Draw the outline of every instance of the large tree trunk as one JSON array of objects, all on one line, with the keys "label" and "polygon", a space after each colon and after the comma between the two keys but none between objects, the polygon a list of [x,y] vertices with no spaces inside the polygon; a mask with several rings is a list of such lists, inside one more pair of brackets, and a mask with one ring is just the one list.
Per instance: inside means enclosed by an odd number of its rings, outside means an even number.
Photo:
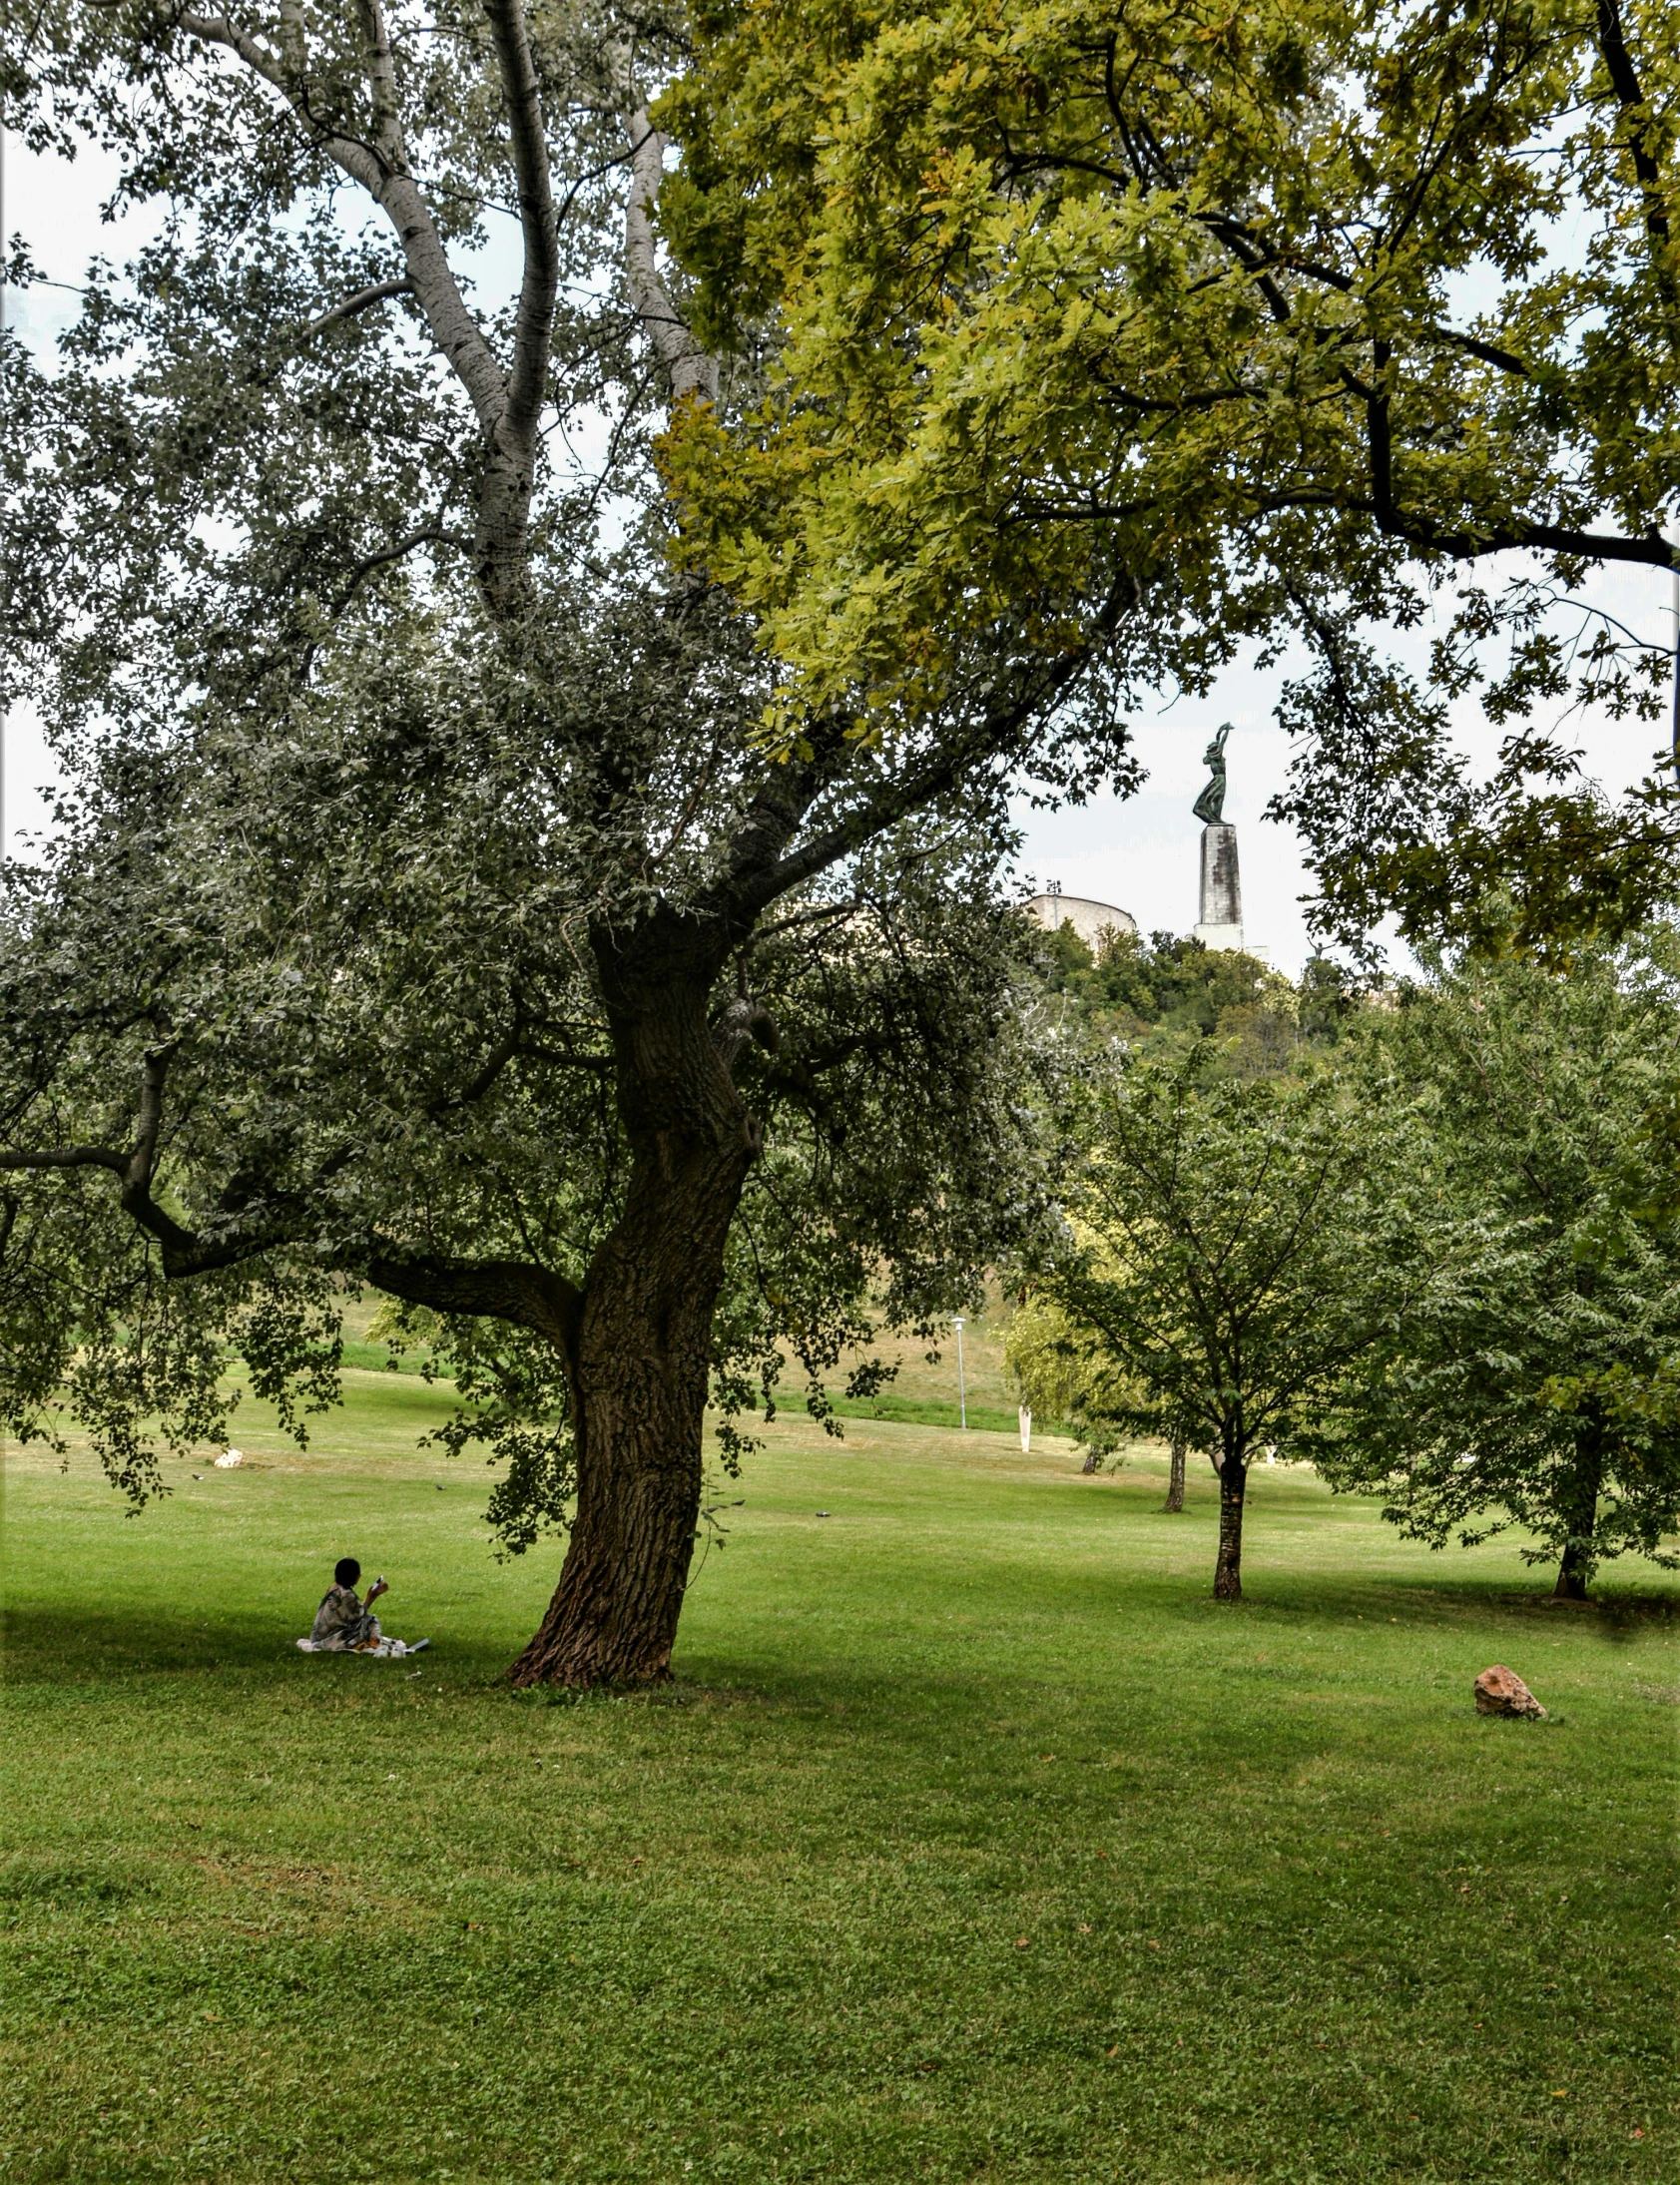
[{"label": "large tree trunk", "polygon": [[1593,1549],[1598,1500],[1604,1465],[1604,1430],[1601,1418],[1593,1417],[1576,1435],[1576,1466],[1561,1510],[1570,1531],[1562,1553],[1553,1597],[1560,1600],[1586,1601],[1588,1583],[1596,1560]]},{"label": "large tree trunk", "polygon": [[647,1684],[667,1677],[698,1521],[713,1313],[722,1281],[727,1237],[757,1145],[756,1127],[739,1100],[728,1068],[729,1045],[706,1022],[712,964],[703,948],[699,964],[682,960],[680,927],[642,964],[597,942],[618,1051],[619,1101],[634,1158],[623,1216],[598,1251],[586,1279],[569,1368],[576,1440],[578,1506],[559,1584],[537,1632],[509,1672],[517,1685]]},{"label": "large tree trunk", "polygon": [[1242,1536],[1247,1467],[1246,1452],[1227,1451],[1220,1469],[1220,1523],[1214,1594],[1217,1599],[1233,1601],[1241,1598],[1241,1564]]},{"label": "large tree trunk", "polygon": [[1185,1506],[1185,1479],[1187,1447],[1184,1438],[1175,1438],[1171,1445],[1169,1485],[1164,1510],[1168,1512],[1182,1512]]}]

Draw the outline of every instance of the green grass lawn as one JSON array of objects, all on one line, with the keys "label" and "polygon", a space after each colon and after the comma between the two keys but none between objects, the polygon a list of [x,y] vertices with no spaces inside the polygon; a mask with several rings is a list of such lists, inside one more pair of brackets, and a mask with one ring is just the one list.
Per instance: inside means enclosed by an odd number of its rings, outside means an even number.
[{"label": "green grass lawn", "polygon": [[[740,2180],[1404,2180],[1673,2178],[1671,1815],[1677,1670],[1667,1580],[1611,1575],[1599,1610],[1547,1611],[1511,1548],[1434,1558],[1291,1469],[1257,1477],[1241,1608],[1212,1603],[1213,1479],[1204,1465],[1183,1517],[1161,1515],[1162,1464],[1082,1479],[1066,1443],[1022,1459],[1011,1437],[850,1420],[842,1443],[790,1416],[723,1499],[746,1498],[692,1586],[673,1688],[654,1697],[554,1703],[497,1682],[553,1584],[558,1547],[502,1567],[485,1548],[484,1472],[411,1452],[448,1398],[410,1377],[365,1375],[302,1458],[241,1412],[242,1471],[169,1464],[175,1497],[133,1520],[91,1469],[13,1455],[7,1475],[4,1849],[0,1851],[0,2176],[10,2179]],[[340,1552],[392,1577],[386,1626],[437,1645],[418,1665],[298,1656],[293,1647]],[[1555,1713],[1536,1727],[1476,1718],[1470,1680],[1494,1660],[1516,1668]]]}]

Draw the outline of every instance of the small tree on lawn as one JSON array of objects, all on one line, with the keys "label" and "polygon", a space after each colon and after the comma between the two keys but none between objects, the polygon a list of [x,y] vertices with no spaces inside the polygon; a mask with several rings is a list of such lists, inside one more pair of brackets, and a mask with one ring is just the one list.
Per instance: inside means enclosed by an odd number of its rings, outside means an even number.
[{"label": "small tree on lawn", "polygon": [[[1142,1384],[1131,1378],[1099,1343],[1040,1288],[1026,1293],[1010,1323],[1005,1342],[1005,1363],[1029,1410],[1065,1423],[1085,1451],[1084,1471],[1093,1473],[1125,1441],[1127,1429],[1116,1421],[1145,1401]],[[1171,1435],[1171,1470],[1165,1510],[1183,1511],[1186,1432],[1174,1430]]]},{"label": "small tree on lawn", "polygon": [[1084,1471],[1095,1472],[1124,1437],[1112,1422],[1120,1368],[1090,1346],[1082,1332],[1043,1291],[1032,1288],[1023,1295],[1009,1323],[1005,1339],[1005,1365],[1027,1408],[1045,1420],[1053,1419],[1067,1426],[1085,1452]]},{"label": "small tree on lawn", "polygon": [[1523,962],[1463,965],[1411,1000],[1381,1035],[1382,1067],[1410,1081],[1424,1100],[1444,1219],[1457,1227],[1458,1247],[1440,1258],[1459,1272],[1435,1284],[1406,1322],[1369,1353],[1317,1455],[1335,1484],[1388,1492],[1390,1516],[1410,1534],[1440,1546],[1456,1531],[1466,1546],[1516,1522],[1533,1534],[1528,1560],[1558,1559],[1557,1597],[1582,1600],[1596,1563],[1630,1549],[1672,1563],[1661,1543],[1680,1523],[1680,1238],[1675,1231],[1670,1136],[1680,1041],[1674,937],[1665,934],[1645,949],[1586,957],[1563,976]]},{"label": "small tree on lawn", "polygon": [[1302,1081],[1221,1079],[1205,1043],[1184,1056],[1114,1059],[1087,1081],[1078,1120],[1085,1156],[1066,1202],[1071,1225],[1067,1252],[1047,1274],[1045,1288],[1080,1335],[1088,1357],[1114,1366],[1107,1417],[1114,1426],[1188,1440],[1213,1449],[1220,1465],[1220,1531],[1214,1590],[1219,1599],[1240,1599],[1243,1514],[1250,1452],[1258,1443],[1293,1438],[1383,1332],[1399,1301],[1394,1274],[1406,1260],[1406,1132],[1404,1116],[1356,1102],[1346,1082],[1331,1074]]}]

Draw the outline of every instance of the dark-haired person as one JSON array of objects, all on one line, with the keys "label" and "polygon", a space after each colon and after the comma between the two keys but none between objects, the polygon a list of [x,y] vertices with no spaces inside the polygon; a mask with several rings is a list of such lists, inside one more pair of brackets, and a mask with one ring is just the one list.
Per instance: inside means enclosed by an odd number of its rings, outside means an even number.
[{"label": "dark-haired person", "polygon": [[382,1579],[374,1582],[363,1603],[354,1590],[362,1570],[357,1560],[348,1556],[336,1562],[333,1584],[322,1598],[316,1613],[310,1637],[316,1650],[341,1651],[377,1645],[381,1637],[378,1619],[370,1613],[374,1601],[388,1588]]}]

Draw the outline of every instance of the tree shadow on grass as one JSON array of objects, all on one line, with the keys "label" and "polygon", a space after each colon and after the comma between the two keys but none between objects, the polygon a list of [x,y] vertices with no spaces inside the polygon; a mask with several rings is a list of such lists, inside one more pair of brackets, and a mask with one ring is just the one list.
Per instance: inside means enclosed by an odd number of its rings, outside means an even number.
[{"label": "tree shadow on grass", "polygon": [[1471,1624],[1529,1628],[1542,1620],[1571,1630],[1627,1639],[1680,1622],[1680,1588],[1662,1592],[1602,1590],[1587,1602],[1557,1602],[1549,1590],[1517,1591],[1508,1572],[1474,1574],[1447,1570],[1424,1577],[1370,1575],[1331,1576],[1267,1570],[1262,1563],[1244,1573],[1245,1589],[1240,1603],[1214,1601],[1210,1589],[1190,1594],[1186,1605],[1195,1608],[1198,1633],[1227,1616],[1236,1630],[1274,1616],[1296,1625],[1312,1620],[1331,1628],[1370,1626],[1374,1621],[1462,1629]]},{"label": "tree shadow on grass", "polygon": [[[12,1608],[3,1625],[8,1686],[83,1684],[118,1678],[282,1671],[300,1681],[350,1675],[375,1679],[401,1677],[404,1660],[348,1655],[304,1655],[294,1641],[308,1629],[308,1614],[266,1613],[260,1606],[233,1613],[175,1612],[151,1602],[130,1610],[87,1605]],[[417,1658],[434,1669],[446,1660],[452,1674],[499,1675],[518,1650],[518,1635],[497,1639],[453,1639]]]},{"label": "tree shadow on grass", "polygon": [[1601,1617],[1613,1623],[1637,1626],[1649,1623],[1670,1624],[1680,1621],[1680,1592],[1663,1594],[1635,1593],[1617,1594],[1606,1590],[1587,1605],[1596,1609]]},{"label": "tree shadow on grass", "polygon": [[[1116,1601],[1143,1608],[1158,1640],[1177,1628],[1203,1641],[1224,1626],[1235,1645],[1246,1646],[1270,1623],[1371,1635],[1374,1624],[1531,1630],[1542,1620],[1625,1644],[1680,1624],[1680,1592],[1603,1591],[1595,1601],[1553,1609],[1548,1594],[1513,1592],[1510,1574],[1435,1574],[1426,1579],[1304,1576],[1260,1569],[1241,1604],[1217,1603],[1203,1584],[1114,1572],[1017,1593],[1004,1660],[997,1659],[983,1629],[957,1634],[937,1621],[907,1630],[908,1650],[921,1658],[881,1677],[876,1633],[866,1673],[823,1647],[803,1660],[766,1657],[761,1636],[720,1652],[715,1634],[679,1656],[678,1684],[654,1691],[703,1690],[827,1708],[839,1699],[874,1706],[889,1689],[906,1702],[1019,1680],[1041,1684],[1045,1646],[1079,1654],[1082,1628],[1106,1632]],[[255,1604],[206,1614],[203,1602],[175,1610],[156,1600],[130,1606],[14,1604],[3,1628],[9,1685],[15,1698],[29,1685],[58,1688],[145,1677],[280,1674],[302,1690],[341,1689],[344,1678],[392,1683],[403,1676],[403,1661],[297,1653],[294,1641],[307,1627],[307,1612]],[[524,1635],[513,1627],[498,1635],[453,1632],[419,1661],[457,1681],[499,1684]],[[945,1657],[939,1668],[928,1669],[928,1648]]]}]

